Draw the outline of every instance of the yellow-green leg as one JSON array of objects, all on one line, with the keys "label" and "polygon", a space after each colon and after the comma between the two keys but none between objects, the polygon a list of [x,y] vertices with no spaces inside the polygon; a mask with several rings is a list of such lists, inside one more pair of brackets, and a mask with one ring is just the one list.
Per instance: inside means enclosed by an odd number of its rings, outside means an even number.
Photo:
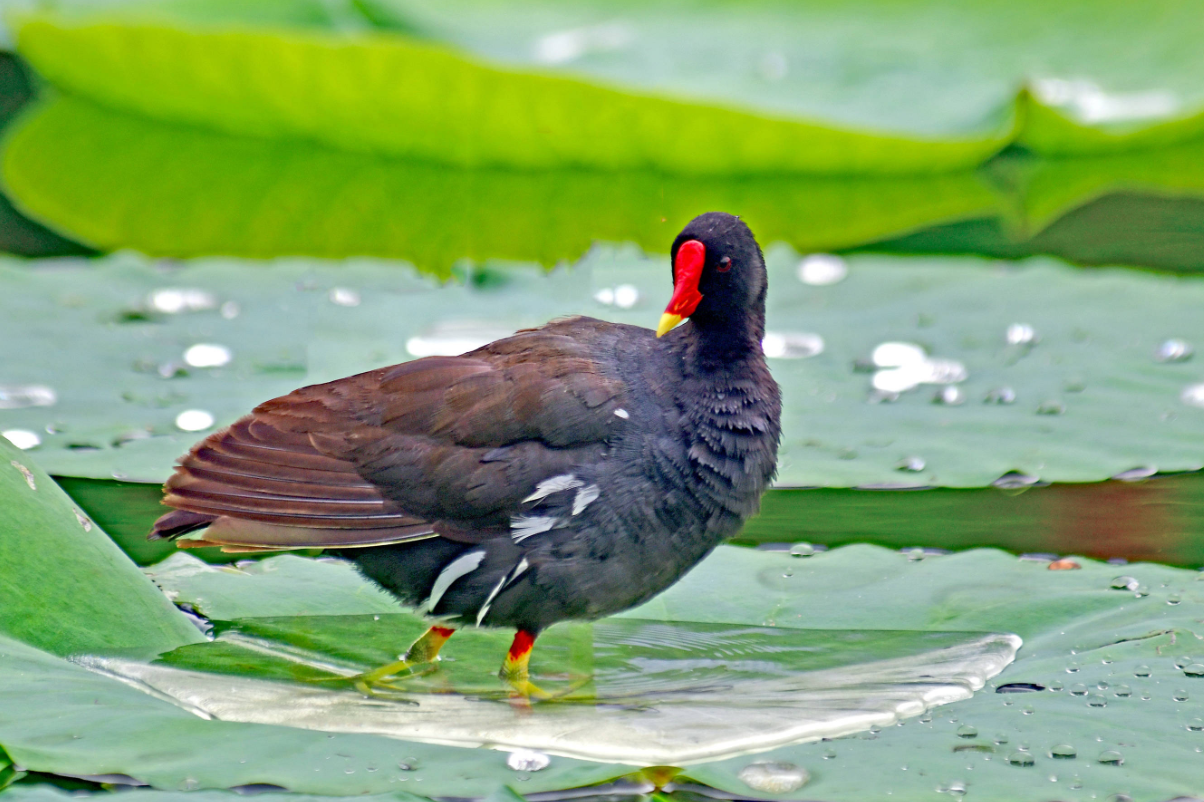
[{"label": "yellow-green leg", "polygon": [[373,686],[384,684],[386,680],[400,674],[414,674],[416,668],[426,666],[428,671],[433,668],[432,664],[437,660],[440,649],[454,633],[454,629],[441,626],[432,626],[410,646],[401,659],[356,676],[354,680],[356,689],[371,695]]},{"label": "yellow-green leg", "polygon": [[513,696],[525,700],[550,698],[548,694],[529,680],[529,661],[537,633],[521,629],[516,634],[498,676],[514,690]]}]

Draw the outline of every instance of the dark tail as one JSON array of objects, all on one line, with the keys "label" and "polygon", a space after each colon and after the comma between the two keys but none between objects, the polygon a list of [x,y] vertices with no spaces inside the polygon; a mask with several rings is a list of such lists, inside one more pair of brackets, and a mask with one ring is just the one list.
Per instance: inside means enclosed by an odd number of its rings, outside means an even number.
[{"label": "dark tail", "polygon": [[152,541],[168,539],[174,539],[186,534],[209,526],[218,516],[177,509],[163,515],[155,523],[147,539]]}]

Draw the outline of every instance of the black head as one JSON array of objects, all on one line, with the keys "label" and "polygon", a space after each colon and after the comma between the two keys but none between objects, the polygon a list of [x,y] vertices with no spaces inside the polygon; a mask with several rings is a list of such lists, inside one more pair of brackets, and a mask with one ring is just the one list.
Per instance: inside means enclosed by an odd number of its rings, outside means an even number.
[{"label": "black head", "polygon": [[709,212],[693,219],[676,238],[671,249],[674,283],[674,292],[658,329],[658,337],[689,317],[699,329],[735,333],[746,332],[759,342],[763,334],[767,276],[762,253],[750,229],[736,216],[721,212]]}]

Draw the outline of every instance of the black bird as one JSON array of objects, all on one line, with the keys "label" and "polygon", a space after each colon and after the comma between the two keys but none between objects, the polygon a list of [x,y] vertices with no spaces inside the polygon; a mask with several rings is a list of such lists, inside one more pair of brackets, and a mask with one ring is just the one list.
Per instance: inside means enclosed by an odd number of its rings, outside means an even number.
[{"label": "black bird", "polygon": [[598,618],[638,605],[669,587],[753,515],[775,473],[780,431],[780,393],[762,354],[767,276],[761,252],[749,228],[736,216],[713,211],[693,219],[671,245],[674,291],[657,331],[581,317],[556,320],[455,357],[427,357],[295,391],[259,405],[251,414],[194,446],[165,485],[164,503],[176,509],[157,520],[150,539],[177,539],[185,547],[220,545],[230,551],[326,548],[355,561],[362,573],[417,610],[441,619],[400,660],[361,676],[361,688],[433,660],[457,624],[518,628],[500,676],[524,695],[538,690],[528,681],[528,657],[537,634],[560,620]]}]

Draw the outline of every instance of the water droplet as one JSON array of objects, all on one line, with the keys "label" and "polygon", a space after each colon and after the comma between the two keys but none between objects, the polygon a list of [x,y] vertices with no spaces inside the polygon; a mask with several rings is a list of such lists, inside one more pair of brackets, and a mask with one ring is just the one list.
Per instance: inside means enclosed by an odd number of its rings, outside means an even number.
[{"label": "water droplet", "polygon": [[1034,765],[1034,758],[1029,752],[1017,751],[1010,754],[1007,759],[1009,763],[1014,766],[1025,767],[1030,767]]},{"label": "water droplet", "polygon": [[944,793],[959,797],[966,795],[966,784],[961,781],[954,781],[937,788],[937,793]]},{"label": "water droplet", "polygon": [[173,314],[211,310],[217,308],[218,304],[217,298],[213,293],[195,288],[161,288],[152,291],[147,297],[147,304],[152,310],[167,314]]},{"label": "water droplet", "polygon": [[543,770],[550,764],[549,756],[541,752],[525,749],[519,749],[509,753],[506,762],[509,768],[516,771],[531,772]]},{"label": "water droplet", "polygon": [[797,543],[792,545],[789,552],[791,556],[800,558],[813,556],[816,552],[815,547],[809,543]]},{"label": "water droplet", "polygon": [[911,548],[902,550],[909,561],[915,562],[922,561],[926,555],[924,548]]},{"label": "water droplet", "polygon": [[57,403],[57,395],[53,389],[46,385],[0,385],[0,409],[12,409],[39,406],[51,406]]},{"label": "water droplet", "polygon": [[1182,600],[1182,596],[1178,593],[1171,593],[1167,598],[1167,604],[1172,606],[1180,604]]},{"label": "water droplet", "polygon": [[1173,363],[1187,361],[1193,356],[1194,350],[1190,344],[1181,339],[1172,338],[1164,341],[1155,349],[1154,358],[1157,362],[1166,363]]},{"label": "water droplet", "polygon": [[759,791],[776,794],[786,794],[798,789],[808,781],[809,773],[791,763],[782,761],[759,761],[748,765],[739,772],[738,777],[749,787]]},{"label": "water droplet", "polygon": [[1181,402],[1189,406],[1204,407],[1204,383],[1187,386],[1181,393],[1180,398]]},{"label": "water droplet", "polygon": [[1086,685],[1082,683],[1075,683],[1070,686],[1069,691],[1070,694],[1076,696],[1084,696],[1088,694],[1088,689]]},{"label": "water droplet", "polygon": [[1036,413],[1040,415],[1061,415],[1065,413],[1066,409],[1064,403],[1055,399],[1042,402],[1037,408]]},{"label": "water droplet", "polygon": [[329,301],[336,305],[346,307],[356,307],[360,305],[362,299],[359,292],[351,288],[339,287],[334,287],[329,291],[328,296]]},{"label": "water droplet", "polygon": [[1048,690],[1055,692],[1059,692],[1063,690],[1064,686],[1060,681],[1055,680],[1048,685]]},{"label": "water droplet", "polygon": [[1108,796],[1104,802],[1134,802],[1133,797],[1124,793],[1118,792]]},{"label": "water droplet", "polygon": [[1049,754],[1051,758],[1063,760],[1072,759],[1076,758],[1077,752],[1073,746],[1068,744],[1058,744],[1051,748]]},{"label": "water droplet", "polygon": [[801,359],[813,357],[823,352],[825,345],[823,338],[818,334],[799,332],[777,332],[771,331],[766,333],[762,341],[762,348],[766,357],[780,359]]},{"label": "water droplet", "polygon": [[178,790],[185,791],[193,791],[199,788],[199,783],[197,779],[190,777],[185,777],[178,785]]},{"label": "water droplet", "polygon": [[201,343],[189,347],[184,354],[184,360],[189,366],[203,368],[220,367],[229,363],[232,358],[232,351],[224,345]]},{"label": "water droplet", "polygon": [[920,346],[912,343],[900,342],[884,342],[875,347],[871,355],[872,364],[879,368],[896,368],[920,364],[927,360],[926,351]]},{"label": "water droplet", "polygon": [[1096,691],[1093,691],[1087,694],[1087,705],[1098,708],[1106,707],[1107,703],[1107,698],[1102,694]]},{"label": "water droplet", "polygon": [[1121,698],[1127,698],[1132,695],[1132,691],[1129,685],[1121,684],[1114,689],[1114,695]]},{"label": "water droplet", "polygon": [[1105,750],[1098,755],[1097,760],[1100,764],[1109,765],[1119,765],[1123,764],[1123,756],[1118,751],[1112,750]]},{"label": "water droplet", "polygon": [[1112,589],[1134,591],[1138,588],[1139,583],[1136,578],[1129,576],[1118,576],[1111,580],[1110,586]]},{"label": "water droplet", "polygon": [[1009,736],[1005,733],[998,733],[994,736],[993,741],[998,745],[1004,745],[1009,743]]},{"label": "water droplet", "polygon": [[964,391],[956,386],[950,385],[939,388],[933,398],[933,403],[938,404],[952,406],[964,404],[966,399]]},{"label": "water droplet", "polygon": [[1153,466],[1142,466],[1133,468],[1115,475],[1111,478],[1118,481],[1132,482],[1141,481],[1149,478],[1157,474],[1157,468]]},{"label": "water droplet", "polygon": [[32,449],[41,444],[41,438],[37,433],[29,430],[19,429],[10,429],[2,432],[0,434],[17,448],[21,450],[27,450]]},{"label": "water droplet", "polygon": [[1036,711],[1032,705],[1026,705],[1021,708],[1022,715],[1031,715]]},{"label": "water droplet", "polygon": [[1004,490],[1020,490],[1029,488],[1036,484],[1040,481],[1038,477],[1033,476],[1014,471],[1002,475],[991,484],[995,487]]},{"label": "water droplet", "polygon": [[614,305],[622,309],[628,309],[634,307],[639,300],[640,296],[638,288],[631,284],[622,284],[615,287],[614,292]]},{"label": "water droplet", "polygon": [[1180,702],[1186,701],[1190,698],[1187,691],[1183,689],[1176,689],[1172,695],[1172,700]]},{"label": "water droplet", "polygon": [[[1068,661],[1065,670],[1068,673],[1076,673],[1081,670],[1081,663],[1077,660],[1073,659]],[[1073,693],[1073,687],[1072,690]]]},{"label": "water droplet", "polygon": [[931,711],[926,711],[920,715],[918,719],[919,723],[931,723],[933,718]]},{"label": "water droplet", "polygon": [[1110,686],[1108,682],[1104,680],[1100,680],[1097,684],[1097,688],[1101,690],[1107,690]]},{"label": "water droplet", "polygon": [[1183,668],[1184,676],[1196,678],[1204,676],[1204,664],[1194,663]]},{"label": "water droplet", "polygon": [[1204,718],[1195,717],[1188,721],[1186,725],[1187,729],[1195,732],[1204,731]]},{"label": "water droplet", "polygon": [[826,749],[822,756],[824,760],[829,760],[837,758],[837,753],[831,749]]},{"label": "water droplet", "polygon": [[786,568],[783,573],[783,577],[788,578],[793,577],[794,573],[793,568]]},{"label": "water droplet", "polygon": [[923,458],[916,456],[912,456],[901,459],[895,466],[895,470],[909,472],[921,472],[926,468],[926,463]]},{"label": "water droplet", "polygon": [[1151,668],[1147,665],[1139,665],[1134,671],[1134,676],[1141,678],[1149,677],[1151,674]]},{"label": "water droplet", "polygon": [[220,315],[225,319],[230,320],[236,318],[241,312],[240,305],[234,301],[225,301],[220,308]]},{"label": "water droplet", "polygon": [[1149,596],[1149,590],[1147,586],[1143,584],[1139,584],[1134,591],[1134,596],[1138,598],[1143,598]]},{"label": "water droplet", "polygon": [[397,764],[400,771],[407,772],[411,772],[417,770],[417,760],[414,758],[407,758],[407,760]]},{"label": "water droplet", "polygon": [[1190,656],[1183,655],[1178,657],[1172,662],[1176,669],[1182,669],[1196,661]]},{"label": "water droplet", "polygon": [[848,271],[847,265],[844,259],[836,255],[821,253],[807,255],[801,260],[797,269],[797,276],[800,282],[813,286],[826,286],[838,283],[846,278]]},{"label": "water droplet", "polygon": [[1009,405],[1015,403],[1016,399],[1016,392],[1010,387],[1004,386],[989,390],[984,397],[984,403],[988,404],[1005,405]]},{"label": "water droplet", "polygon": [[1030,345],[1035,344],[1038,340],[1036,333],[1031,325],[1023,323],[1012,323],[1007,329],[1005,337],[1008,345]]},{"label": "water droplet", "polygon": [[181,412],[175,419],[175,424],[180,430],[191,432],[202,431],[211,428],[215,422],[214,416],[209,412],[204,410],[192,409]]},{"label": "water droplet", "polygon": [[956,731],[958,737],[970,739],[978,737],[978,731],[976,727],[967,724],[959,727]]}]

